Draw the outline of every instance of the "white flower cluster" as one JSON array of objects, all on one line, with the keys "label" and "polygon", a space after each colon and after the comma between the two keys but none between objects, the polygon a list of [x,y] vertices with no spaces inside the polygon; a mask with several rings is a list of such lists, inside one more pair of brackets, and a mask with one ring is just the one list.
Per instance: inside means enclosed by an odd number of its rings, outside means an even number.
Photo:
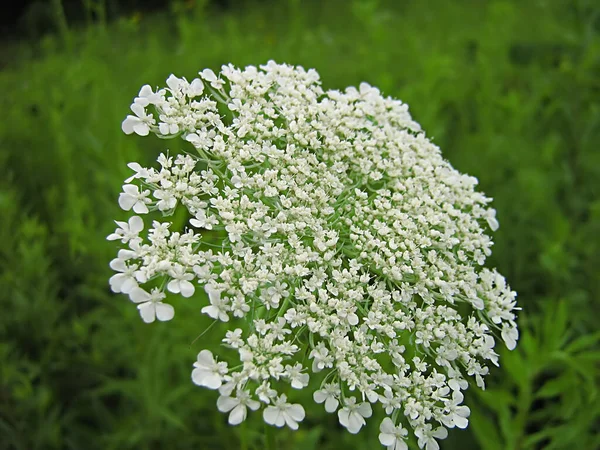
[{"label": "white flower cluster", "polygon": [[[489,362],[498,365],[494,336],[501,336],[510,350],[516,346],[515,296],[499,273],[482,267],[493,243],[485,231],[499,227],[489,199],[474,190],[478,180],[455,171],[409,115],[407,105],[383,95],[365,82],[357,89],[323,92],[317,71],[270,62],[264,66],[239,69],[227,64],[218,75],[206,68],[193,82],[170,75],[166,88],[155,91],[144,85],[123,124],[124,133],[165,137],[180,136],[191,144],[190,154],[158,157],[159,168],[145,168],[136,163],[128,164],[134,173],[125,183],[118,203],[124,210],[136,213],[107,238],[127,245],[110,265],[118,273],[109,280],[113,291],[128,294],[145,322],[172,320],[175,309],[165,302],[167,292],[190,298],[201,285],[209,300],[198,310],[217,321],[233,323],[222,340],[225,350],[218,360],[209,349],[200,351],[191,376],[195,384],[219,391],[218,410],[228,413],[230,424],[240,424],[250,411],[260,410],[267,424],[295,429],[305,416],[304,406],[288,401],[295,389],[313,388],[313,400],[338,417],[350,433],[358,433],[377,406],[385,413],[379,441],[390,450],[406,449],[407,430],[412,429],[421,449],[435,450],[450,428],[468,426],[469,408],[461,405],[469,376],[483,389]],[[156,219],[144,235],[144,213],[167,218],[178,211],[188,216],[188,226],[175,232],[170,222]]]}]

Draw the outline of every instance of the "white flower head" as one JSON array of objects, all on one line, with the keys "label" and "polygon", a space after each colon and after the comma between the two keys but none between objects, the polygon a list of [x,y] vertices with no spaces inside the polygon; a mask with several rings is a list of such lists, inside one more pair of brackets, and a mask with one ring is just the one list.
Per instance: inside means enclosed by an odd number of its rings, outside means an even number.
[{"label": "white flower head", "polygon": [[[324,91],[317,71],[268,61],[265,65],[240,68],[224,64],[219,74],[204,68],[193,81],[171,74],[163,88],[142,87],[121,127],[125,133],[182,139],[188,151],[161,154],[152,168],[129,162],[133,174],[125,182],[118,201],[127,216],[107,238],[123,245],[110,265],[116,272],[109,280],[113,292],[127,294],[138,306],[144,321],[169,320],[175,312],[165,296],[180,295],[196,303],[203,314],[223,323],[214,327],[222,347],[200,352],[192,373],[193,382],[219,391],[218,409],[228,414],[231,425],[244,421],[248,411],[264,406],[263,417],[268,424],[296,429],[305,414],[303,405],[288,403],[287,396],[296,389],[310,389],[314,401],[333,413],[350,433],[358,433],[378,406],[389,416],[380,425],[379,441],[390,450],[406,450],[407,427],[413,429],[421,448],[437,450],[449,427],[467,428],[470,409],[461,403],[470,378],[483,390],[490,367],[501,362],[494,349],[501,338],[510,350],[518,344],[516,294],[497,270],[485,268],[493,243],[489,233],[499,227],[490,199],[477,190],[478,179],[456,171],[410,115],[407,104],[386,96],[366,82],[346,89]],[[146,230],[139,214],[159,215]],[[209,299],[194,294],[198,285],[203,286]],[[228,353],[233,360],[230,368],[220,359]]]}]

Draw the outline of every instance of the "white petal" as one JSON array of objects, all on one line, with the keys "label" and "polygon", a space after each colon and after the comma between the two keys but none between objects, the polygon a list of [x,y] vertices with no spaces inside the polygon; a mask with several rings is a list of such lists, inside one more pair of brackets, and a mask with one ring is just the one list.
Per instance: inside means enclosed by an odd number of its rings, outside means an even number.
[{"label": "white petal", "polygon": [[149,302],[138,305],[138,309],[141,317],[145,323],[151,323],[155,321],[155,306],[152,302]]},{"label": "white petal", "polygon": [[396,437],[394,435],[385,433],[380,433],[379,436],[379,440],[382,445],[386,446],[390,446],[394,445],[396,441]]},{"label": "white petal", "polygon": [[117,274],[112,276],[109,280],[109,282],[111,289],[114,293],[122,293],[121,288],[123,281],[123,274]]},{"label": "white petal", "polygon": [[134,99],[134,103],[139,105],[145,108],[147,105],[148,107],[149,102],[148,98],[144,97],[137,97]]},{"label": "white petal", "polygon": [[134,278],[130,276],[126,276],[120,288],[122,293],[129,294],[134,288],[138,287],[138,285]]},{"label": "white petal", "polygon": [[117,258],[112,260],[111,259],[110,265],[109,263],[110,268],[116,271],[121,272],[125,272],[127,269],[124,259]]},{"label": "white petal", "polygon": [[210,306],[206,306],[201,309],[201,312],[208,315],[210,317],[214,319],[220,318],[219,317],[219,309],[212,305]]},{"label": "white petal", "polygon": [[169,133],[169,127],[167,123],[161,122],[159,125],[159,130],[160,134],[164,135],[168,135]]},{"label": "white petal", "polygon": [[142,201],[137,201],[133,207],[133,211],[138,214],[146,214],[149,212],[148,208],[144,202]]},{"label": "white petal", "polygon": [[[384,418],[380,426],[380,432],[384,434],[389,434],[394,435],[396,428],[391,418],[387,417],[385,418]],[[392,445],[391,443],[387,444],[381,443],[384,445]]]},{"label": "white petal", "polygon": [[167,288],[170,292],[175,293],[180,293],[180,282],[181,281],[173,279],[175,280],[172,280],[168,283]]},{"label": "white petal", "polygon": [[144,226],[144,223],[142,218],[138,216],[132,216],[129,220],[128,222],[130,231],[134,233],[138,233],[143,230]]},{"label": "white petal", "polygon": [[439,444],[432,438],[431,438],[427,441],[426,450],[439,450]]},{"label": "white petal", "polygon": [[149,133],[149,128],[147,124],[141,122],[133,126],[133,129],[135,133],[141,136],[147,136]]},{"label": "white petal", "polygon": [[396,441],[395,446],[393,450],[408,450],[408,446],[406,442],[402,440],[397,438]]},{"label": "white petal", "polygon": [[190,282],[186,280],[183,280],[179,282],[180,291],[182,296],[187,298],[191,297],[194,293],[195,289],[194,285]]},{"label": "white petal", "polygon": [[211,351],[207,350],[204,350],[200,351],[197,357],[197,362],[193,364],[197,367],[202,367],[211,368],[215,365],[215,361]]},{"label": "white petal", "polygon": [[255,411],[259,409],[260,407],[260,402],[259,402],[255,400],[250,400],[250,399],[246,401],[247,406],[252,410]]},{"label": "white petal", "polygon": [[167,86],[172,90],[174,90],[178,89],[182,82],[182,80],[177,77],[173,74],[171,74],[166,81]]},{"label": "white petal", "polygon": [[321,390],[318,390],[314,392],[313,397],[314,401],[319,404],[320,404],[326,401],[329,396],[325,391]]},{"label": "white petal", "polygon": [[204,87],[203,83],[200,79],[196,78],[191,82],[190,86],[191,96],[194,97],[201,95],[203,91]]},{"label": "white petal", "polygon": [[278,420],[280,415],[280,411],[279,408],[278,408],[270,406],[263,411],[263,417],[264,421],[268,424],[275,425]]},{"label": "white petal", "polygon": [[516,349],[516,340],[514,339],[510,329],[506,328],[503,328],[501,335],[506,345],[509,350],[514,350],[515,347]]},{"label": "white petal", "polygon": [[138,117],[142,118],[142,117],[146,116],[146,113],[144,108],[141,104],[135,103],[133,103],[130,108],[134,114]]},{"label": "white petal", "polygon": [[334,397],[330,396],[326,399],[325,404],[325,408],[326,412],[331,413],[335,412],[336,411],[339,404],[338,400]]},{"label": "white petal", "polygon": [[139,92],[138,96],[141,97],[147,97],[153,94],[153,93],[152,89],[150,85],[146,84],[147,85],[143,85]]},{"label": "white petal", "polygon": [[128,115],[126,119],[122,121],[122,131],[126,134],[128,135],[133,134],[134,130],[134,125],[138,124],[140,122],[139,118],[138,118],[134,116]]},{"label": "white petal", "polygon": [[217,407],[220,412],[228,412],[240,404],[240,403],[238,399],[226,396],[220,396],[217,401]]},{"label": "white petal", "polygon": [[365,423],[365,421],[363,417],[358,413],[354,412],[349,414],[348,426],[347,427],[348,431],[352,434],[357,434]]},{"label": "white petal", "polygon": [[202,72],[198,73],[206,80],[210,82],[218,80],[214,72],[210,69],[206,68]]},{"label": "white petal", "polygon": [[219,374],[212,372],[211,371],[204,379],[202,385],[210,389],[218,389],[222,384],[222,380]]},{"label": "white petal", "polygon": [[439,439],[446,439],[448,435],[448,432],[446,428],[442,427],[438,427],[437,429],[433,431],[432,436]]},{"label": "white petal", "polygon": [[174,316],[174,308],[172,305],[163,303],[159,301],[156,305],[156,316],[159,321],[167,321],[171,320]]},{"label": "white petal", "polygon": [[298,422],[302,421],[305,417],[305,411],[303,407],[299,404],[294,404],[289,407],[287,411],[290,417],[294,420]]},{"label": "white petal", "polygon": [[453,417],[454,424],[459,428],[464,429],[468,426],[468,419],[467,419],[456,414]]},{"label": "white petal", "polygon": [[123,210],[128,211],[130,210],[137,201],[137,199],[129,194],[125,193],[121,193],[118,200],[119,205]]},{"label": "white petal", "polygon": [[283,413],[285,414],[282,415],[284,419],[286,424],[293,430],[297,430],[299,427],[297,422],[291,417],[287,414]]},{"label": "white petal", "polygon": [[372,413],[372,409],[370,404],[366,402],[364,402],[359,405],[358,410],[358,411],[363,417],[367,418],[371,417]]},{"label": "white petal", "polygon": [[193,369],[191,376],[192,380],[196,385],[203,386],[203,382],[204,378],[211,372],[209,372],[203,368],[198,368]]},{"label": "white petal", "polygon": [[247,414],[247,410],[245,406],[241,404],[240,404],[234,408],[231,412],[228,420],[229,424],[233,425],[237,425],[244,421],[246,418]]},{"label": "white petal", "polygon": [[346,427],[348,426],[350,413],[346,408],[344,408],[338,411],[338,417],[340,424]]},{"label": "white petal", "polygon": [[150,294],[143,289],[138,287],[137,287],[133,289],[129,292],[129,294],[130,300],[135,303],[140,303],[149,301],[150,297]]}]

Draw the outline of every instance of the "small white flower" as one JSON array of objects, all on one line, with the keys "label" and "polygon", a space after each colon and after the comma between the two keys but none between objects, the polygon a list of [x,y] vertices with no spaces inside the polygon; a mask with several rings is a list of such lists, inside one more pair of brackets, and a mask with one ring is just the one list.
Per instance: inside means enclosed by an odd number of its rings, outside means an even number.
[{"label": "small white flower", "polygon": [[301,373],[304,367],[302,364],[298,363],[293,366],[289,365],[285,365],[286,374],[289,379],[291,383],[291,387],[295,389],[301,389],[307,386],[309,382],[309,375],[305,373]]},{"label": "small white flower", "polygon": [[350,433],[355,434],[359,432],[362,427],[366,424],[365,418],[369,418],[372,414],[372,410],[371,406],[368,402],[356,403],[356,397],[351,397],[346,400],[344,407],[338,411],[338,416],[340,424],[347,428]]},{"label": "small white flower", "polygon": [[125,183],[129,183],[135,179],[142,178],[146,178],[150,175],[147,169],[142,167],[139,163],[135,162],[132,162],[127,164],[127,168],[128,167],[135,172],[135,174],[125,180]]},{"label": "small white flower", "polygon": [[223,376],[227,374],[227,364],[224,362],[216,362],[212,354],[209,350],[201,350],[197,356],[197,360],[194,364],[194,369],[192,372],[192,380],[197,385],[207,387],[210,389],[217,389],[221,387],[223,379]]},{"label": "small white flower", "polygon": [[242,329],[238,328],[234,330],[228,330],[225,337],[222,341],[233,348],[240,348],[244,342],[242,338],[241,339],[242,333]]},{"label": "small white flower", "polygon": [[149,212],[147,205],[151,200],[147,198],[150,192],[148,190],[140,192],[138,186],[130,184],[123,185],[124,192],[119,195],[119,204],[122,209],[126,211],[133,209],[133,211],[139,214],[145,214]]},{"label": "small white flower", "polygon": [[247,416],[247,408],[256,411],[260,406],[259,402],[251,398],[249,391],[245,391],[237,390],[236,397],[220,396],[217,401],[217,407],[220,412],[230,412],[228,420],[229,424],[234,425],[239,424],[245,420]]},{"label": "small white flower", "polygon": [[186,272],[186,269],[180,265],[176,265],[169,270],[169,274],[173,279],[167,284],[167,288],[170,292],[175,293],[181,293],[182,296],[187,298],[192,296],[195,291],[195,286],[189,281],[194,279],[194,275],[192,273]]},{"label": "small white flower", "polygon": [[439,427],[433,430],[431,424],[427,424],[422,427],[415,430],[415,435],[418,439],[419,448],[425,448],[425,450],[439,450],[439,445],[436,440],[437,439],[444,440],[448,435],[447,429],[443,427]]},{"label": "small white flower", "polygon": [[123,293],[128,294],[133,289],[138,286],[135,276],[138,266],[134,265],[128,266],[123,258],[116,258],[111,261],[110,266],[112,269],[120,273],[113,275],[109,280],[112,291],[116,293]]},{"label": "small white flower", "polygon": [[271,388],[269,383],[265,381],[256,389],[255,393],[263,403],[270,404],[274,398],[275,399],[277,395],[277,391]]},{"label": "small white flower", "polygon": [[322,370],[333,366],[333,357],[331,356],[329,351],[323,342],[319,342],[311,352],[309,355],[309,358],[313,358],[312,371],[314,372],[318,372]]},{"label": "small white flower", "polygon": [[143,106],[138,103],[131,104],[131,109],[135,116],[129,115],[126,118],[122,123],[122,129],[125,134],[130,134],[135,133],[141,136],[147,136],[150,130],[150,126],[154,125],[155,121],[152,115],[147,114]]},{"label": "small white flower", "polygon": [[335,383],[326,383],[323,388],[314,392],[313,397],[314,401],[319,404],[325,403],[325,409],[328,413],[332,413],[336,411],[338,407],[339,403],[338,399],[341,393],[339,385]]},{"label": "small white flower", "polygon": [[144,229],[144,223],[142,218],[138,216],[132,216],[127,223],[118,221],[114,221],[119,227],[114,233],[110,234],[107,238],[107,240],[118,240],[120,239],[123,244],[127,243],[133,240],[139,240],[139,233]]},{"label": "small white flower", "polygon": [[160,321],[170,321],[174,316],[174,306],[161,302],[166,296],[163,292],[155,288],[150,293],[139,287],[134,287],[129,293],[131,301],[138,304],[137,308],[139,309],[140,315],[145,323],[152,323],[157,319]]},{"label": "small white flower", "polygon": [[174,194],[170,190],[162,189],[156,189],[153,194],[155,198],[160,199],[156,206],[161,211],[169,211],[175,208],[178,201]]},{"label": "small white flower", "polygon": [[205,80],[209,82],[214,89],[220,90],[224,84],[224,80],[218,79],[214,72],[210,69],[206,68],[201,72],[199,72],[200,76]]},{"label": "small white flower", "polygon": [[206,314],[214,319],[218,319],[224,322],[228,322],[229,318],[226,312],[224,300],[220,296],[222,291],[214,289],[211,285],[207,284],[205,287],[205,290],[209,296],[210,306],[206,306],[202,308],[201,312]]},{"label": "small white flower", "polygon": [[380,426],[379,440],[381,444],[387,447],[387,450],[408,450],[408,446],[405,441],[408,431],[400,425],[395,426],[393,421],[389,417],[385,417]]},{"label": "small white flower", "polygon": [[201,209],[196,212],[195,218],[190,219],[190,224],[195,227],[200,228],[205,228],[211,230],[214,225],[218,223],[217,219],[213,216],[207,216],[206,211]]},{"label": "small white flower", "polygon": [[470,414],[470,409],[464,405],[460,406],[464,399],[463,394],[459,391],[454,390],[453,393],[452,400],[446,401],[446,408],[448,415],[442,418],[444,425],[449,428],[453,428],[455,426],[464,430],[468,425],[468,418]]},{"label": "small white flower", "polygon": [[144,108],[150,104],[161,104],[164,100],[163,96],[164,92],[165,91],[154,93],[150,85],[144,85],[140,90],[138,96],[134,100],[135,103],[138,104]]},{"label": "small white flower", "polygon": [[167,78],[166,83],[167,85],[173,93],[175,95],[177,95],[177,91],[180,91],[186,87],[187,83],[186,79],[181,79],[176,76],[172,74]]},{"label": "small white flower", "polygon": [[301,422],[305,416],[304,408],[300,405],[287,403],[287,396],[283,394],[275,400],[273,406],[269,406],[264,410],[263,417],[266,423],[272,425],[279,427],[281,427],[287,424],[292,430],[298,430],[298,422]]}]

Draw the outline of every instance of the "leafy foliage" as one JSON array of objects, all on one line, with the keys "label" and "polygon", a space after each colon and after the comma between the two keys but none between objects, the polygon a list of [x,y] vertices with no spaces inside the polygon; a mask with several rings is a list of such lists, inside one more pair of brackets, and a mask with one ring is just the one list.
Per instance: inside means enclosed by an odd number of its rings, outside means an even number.
[{"label": "leafy foliage", "polygon": [[483,191],[493,196],[501,225],[491,263],[505,275],[519,295],[522,337],[517,350],[500,355],[504,366],[492,372],[486,392],[467,391],[466,399],[473,412],[470,429],[452,432],[442,448],[525,449],[600,448],[600,409],[598,399],[600,349],[596,321],[600,283],[600,184],[600,88],[596,77],[600,69],[600,11],[593,0],[566,1],[404,2],[365,0],[323,2],[291,0],[272,4],[243,3],[227,10],[213,10],[202,2],[173,3],[163,15],[124,17],[113,23],[91,23],[81,30],[62,22],[60,34],[9,49],[10,67],[0,73],[0,107],[9,114],[0,124],[0,239],[0,301],[4,309],[0,325],[0,448],[20,449],[83,448],[342,448],[371,449],[379,431],[372,425],[358,439],[338,428],[337,419],[323,412],[296,433],[283,431],[267,435],[259,417],[238,428],[228,427],[225,416],[213,413],[216,395],[194,387],[188,378],[198,346],[192,342],[210,323],[194,309],[183,304],[177,310],[198,317],[198,321],[181,321],[178,327],[148,326],[135,319],[136,311],[109,293],[107,282],[114,245],[104,241],[117,214],[115,200],[129,160],[152,161],[163,147],[149,148],[146,141],[124,138],[119,127],[134,91],[145,82],[156,86],[167,76],[164,67],[191,78],[198,67],[259,64],[271,59],[318,68],[326,88],[341,88],[365,80],[411,105],[411,111],[457,169],[480,177]]}]

